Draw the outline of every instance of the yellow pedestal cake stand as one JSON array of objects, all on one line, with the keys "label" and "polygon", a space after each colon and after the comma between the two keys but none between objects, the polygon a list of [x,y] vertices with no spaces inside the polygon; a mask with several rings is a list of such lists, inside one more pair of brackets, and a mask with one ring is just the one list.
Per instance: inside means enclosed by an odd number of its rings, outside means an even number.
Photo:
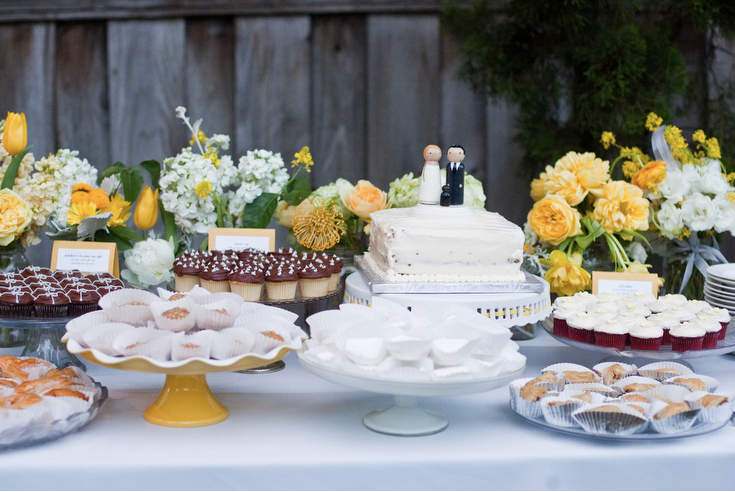
[{"label": "yellow pedestal cake stand", "polygon": [[144,418],[154,424],[172,427],[197,427],[219,423],[227,418],[229,412],[216,398],[207,384],[206,377],[207,373],[238,371],[259,367],[279,361],[290,351],[301,348],[301,339],[295,340],[262,356],[248,354],[224,360],[194,358],[179,362],[165,361],[156,361],[145,356],[112,357],[97,350],[84,348],[76,340],[64,338],[69,352],[76,354],[93,363],[115,369],[140,372],[167,374],[164,387],[155,401],[144,413]]}]

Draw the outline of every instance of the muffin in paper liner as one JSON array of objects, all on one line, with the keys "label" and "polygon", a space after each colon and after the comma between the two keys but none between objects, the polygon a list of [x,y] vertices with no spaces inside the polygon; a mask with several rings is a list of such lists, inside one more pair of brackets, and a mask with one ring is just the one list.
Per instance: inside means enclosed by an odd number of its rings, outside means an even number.
[{"label": "muffin in paper liner", "polygon": [[[588,405],[572,413],[572,418],[587,432],[591,434],[602,435],[615,435],[620,436],[643,432],[650,421],[645,416],[635,409],[631,409],[628,405],[617,403],[601,403]],[[611,407],[616,408],[618,411],[605,411]]]},{"label": "muffin in paper liner", "polygon": [[437,365],[450,366],[460,364],[469,358],[473,352],[475,348],[479,343],[479,339],[468,339],[457,336],[440,336],[433,340],[431,346],[431,357]]},{"label": "muffin in paper liner", "polygon": [[85,332],[95,326],[109,322],[110,320],[106,313],[103,311],[95,311],[85,314],[73,319],[66,324],[66,331],[72,335],[72,337],[78,341],[82,337]]},{"label": "muffin in paper liner", "polygon": [[265,284],[267,295],[269,300],[288,300],[296,298],[296,292],[298,285],[298,281],[271,282],[266,279]]},{"label": "muffin in paper liner", "polygon": [[607,397],[615,397],[619,395],[619,391],[613,387],[607,386],[601,383],[567,383],[564,387],[564,391],[573,391],[577,390],[582,391],[588,391],[593,393],[597,393]]},{"label": "muffin in paper liner", "polygon": [[693,374],[693,371],[688,367],[679,363],[671,361],[666,361],[662,362],[657,362],[645,365],[638,369],[638,375],[662,381],[674,376]]},{"label": "muffin in paper liner", "polygon": [[174,301],[160,301],[151,303],[150,308],[158,329],[174,332],[184,332],[193,329],[196,325],[198,310],[203,309],[188,297]]},{"label": "muffin in paper liner", "polygon": [[610,386],[617,381],[628,376],[637,375],[638,369],[636,365],[617,362],[604,362],[595,365],[592,369],[601,376],[603,384]]},{"label": "muffin in paper liner", "polygon": [[219,332],[218,335],[212,338],[211,357],[215,359],[222,360],[237,356],[251,352],[255,343],[255,335],[253,331],[247,328],[229,328]]},{"label": "muffin in paper liner", "polygon": [[236,294],[245,301],[255,302],[261,299],[265,283],[243,283],[230,280],[230,288],[231,292]]},{"label": "muffin in paper liner", "polygon": [[240,307],[240,315],[250,315],[256,313],[263,313],[280,317],[286,320],[290,323],[294,323],[298,318],[298,314],[292,312],[285,309],[252,302],[243,302]]},{"label": "muffin in paper liner", "polygon": [[86,348],[95,349],[109,355],[116,356],[123,355],[115,349],[114,346],[115,339],[124,332],[137,330],[134,326],[124,323],[110,322],[93,328],[87,331],[83,337],[83,344]]},{"label": "muffin in paper liner", "polygon": [[[651,403],[651,427],[655,432],[663,434],[670,434],[683,432],[692,427],[697,419],[700,409],[692,409],[688,402],[678,402],[673,404],[669,404],[661,401],[656,401]],[[673,408],[672,405],[686,406],[688,410],[668,416],[662,416],[660,412],[664,412],[668,408]]]},{"label": "muffin in paper liner", "polygon": [[218,330],[234,326],[234,321],[239,315],[240,304],[231,299],[223,299],[212,303],[204,304],[199,304],[200,308],[196,312],[196,326],[201,329],[209,329]]},{"label": "muffin in paper liner", "polygon": [[158,297],[150,292],[138,289],[122,289],[108,293],[99,300],[99,305],[112,322],[123,322],[134,325],[145,325],[147,321],[154,319],[150,308],[150,304],[161,301]]},{"label": "muffin in paper liner", "polygon": [[291,341],[291,330],[283,327],[272,324],[263,323],[252,329],[254,333],[254,344],[252,349],[255,354],[266,354],[274,349],[283,345]]},{"label": "muffin in paper liner", "polygon": [[611,386],[620,393],[632,393],[630,392],[642,393],[661,385],[662,383],[654,379],[641,376],[629,376],[619,380]]},{"label": "muffin in paper liner", "polygon": [[[709,393],[705,391],[697,391],[691,393],[685,397],[685,401],[694,409],[699,409],[698,419],[702,422],[707,423],[720,423],[728,420],[732,417],[735,404],[735,392]],[[710,404],[712,406],[705,406],[706,398],[711,398],[713,397],[725,397],[725,401],[719,402],[719,398]]]},{"label": "muffin in paper liner", "polygon": [[173,340],[171,332],[148,328],[139,328],[118,334],[113,343],[114,350],[124,356],[146,356],[158,361],[166,361],[171,359],[172,344]]},{"label": "muffin in paper liner", "polygon": [[210,330],[205,330],[189,335],[182,333],[178,333],[173,337],[171,359],[174,361],[181,361],[196,357],[197,358],[209,359],[211,350],[212,338],[218,333]]},{"label": "muffin in paper liner", "polygon": [[175,290],[182,292],[187,292],[192,290],[200,285],[200,280],[198,276],[194,275],[182,275],[184,276],[175,275]]},{"label": "muffin in paper liner", "polygon": [[323,278],[312,279],[300,278],[298,282],[299,289],[303,298],[311,298],[327,296],[330,277],[325,277]]},{"label": "muffin in paper liner", "polygon": [[[664,380],[663,383],[669,385],[677,385],[685,387],[690,391],[703,391],[712,392],[716,391],[719,386],[719,381],[709,376],[693,374],[689,374],[687,375],[677,376]],[[704,388],[700,387],[703,383]]]},{"label": "muffin in paper liner", "polygon": [[[528,418],[540,418],[542,414],[541,404],[540,401],[543,395],[536,401],[528,401],[520,396],[520,392],[524,385],[534,378],[522,378],[512,381],[509,385],[510,397],[510,401],[512,409],[519,414]],[[544,395],[548,394],[547,391]]]}]

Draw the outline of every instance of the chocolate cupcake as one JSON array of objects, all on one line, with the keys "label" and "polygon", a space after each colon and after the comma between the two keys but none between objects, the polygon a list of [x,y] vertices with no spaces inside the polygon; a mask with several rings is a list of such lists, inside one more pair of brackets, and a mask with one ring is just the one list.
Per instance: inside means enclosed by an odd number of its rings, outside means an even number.
[{"label": "chocolate cupcake", "polygon": [[195,285],[200,285],[200,281],[198,276],[201,270],[201,263],[197,258],[196,260],[189,258],[179,258],[174,263],[173,269],[175,280],[175,290],[182,292],[189,292]]},{"label": "chocolate cupcake", "polygon": [[68,289],[67,294],[70,300],[68,312],[69,316],[78,316],[98,309],[98,303],[100,296],[95,287],[88,289],[81,286]]},{"label": "chocolate cupcake", "polygon": [[344,264],[342,260],[336,256],[330,256],[326,261],[326,265],[329,270],[331,275],[328,287],[328,291],[332,292],[338,289]]},{"label": "chocolate cupcake", "polygon": [[33,310],[33,297],[30,291],[26,288],[17,288],[6,291],[0,294],[0,314],[6,317],[27,317],[32,316]]},{"label": "chocolate cupcake", "polygon": [[265,282],[265,272],[254,265],[251,264],[234,271],[229,274],[230,290],[240,296],[246,301],[256,301],[260,300]]},{"label": "chocolate cupcake", "polygon": [[229,272],[227,269],[226,265],[220,262],[213,262],[212,264],[203,268],[199,275],[201,286],[211,293],[228,292],[230,291],[229,280]]},{"label": "chocolate cupcake", "polygon": [[34,307],[37,317],[44,318],[64,317],[68,315],[68,308],[70,303],[70,299],[63,291],[57,290],[46,290],[34,295]]},{"label": "chocolate cupcake", "polygon": [[309,298],[321,297],[327,295],[329,282],[331,275],[326,266],[318,266],[315,262],[310,262],[302,267],[298,272],[299,278],[299,287],[302,297]]},{"label": "chocolate cupcake", "polygon": [[278,263],[270,266],[265,276],[267,293],[270,300],[287,300],[295,298],[299,275],[296,269],[292,264],[286,263]]}]

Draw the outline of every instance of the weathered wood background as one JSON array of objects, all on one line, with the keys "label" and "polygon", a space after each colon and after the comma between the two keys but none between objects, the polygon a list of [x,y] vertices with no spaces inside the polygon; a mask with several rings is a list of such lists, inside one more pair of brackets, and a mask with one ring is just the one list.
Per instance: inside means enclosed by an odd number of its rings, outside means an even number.
[{"label": "weathered wood background", "polygon": [[[230,152],[235,160],[249,149],[264,148],[282,153],[287,162],[304,144],[310,146],[316,164],[310,178],[316,187],[342,177],[354,181],[366,178],[387,191],[389,182],[407,172],[421,173],[423,147],[433,142],[444,149],[457,142],[465,147],[467,171],[483,181],[488,198],[487,209],[499,212],[520,225],[530,207],[529,184],[513,174],[522,151],[513,143],[515,109],[502,101],[484,101],[453,77],[460,62],[457,44],[439,28],[439,0],[400,1],[292,0],[279,1],[129,0],[4,0],[0,5],[0,111],[26,112],[30,142],[37,158],[59,148],[76,149],[100,170],[117,160],[128,164],[175,155],[189,140],[188,130],[175,116],[175,107],[185,105],[192,119],[204,118],[204,132],[231,135]],[[29,256],[37,264],[49,263],[48,245],[31,249]]]}]

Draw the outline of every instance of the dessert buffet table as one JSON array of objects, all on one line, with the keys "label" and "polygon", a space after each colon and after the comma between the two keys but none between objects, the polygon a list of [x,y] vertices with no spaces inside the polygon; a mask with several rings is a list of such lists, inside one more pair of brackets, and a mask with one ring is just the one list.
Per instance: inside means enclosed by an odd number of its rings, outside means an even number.
[{"label": "dessert buffet table", "polygon": [[[735,459],[735,426],[729,424],[715,433],[682,439],[638,442],[612,442],[565,435],[529,424],[510,410],[507,388],[468,396],[421,398],[423,408],[439,411],[449,419],[449,427],[439,434],[414,438],[391,437],[367,430],[361,420],[367,412],[391,405],[391,396],[350,390],[321,379],[301,367],[294,353],[287,355],[285,371],[259,375],[223,373],[208,376],[210,388],[230,411],[230,417],[220,424],[196,428],[170,428],[147,423],[142,414],[159,393],[165,375],[118,371],[88,364],[88,374],[109,388],[109,399],[99,416],[89,426],[65,438],[42,445],[0,452],[0,473],[3,489],[69,490],[108,489],[220,490],[231,489],[528,489],[731,489],[730,465]],[[520,342],[521,352],[529,358],[524,375],[536,375],[542,367],[561,360],[590,366],[599,361],[601,355],[562,345],[541,330],[536,339]],[[696,372],[718,378],[722,389],[735,390],[735,356],[727,355],[690,361]]]}]

